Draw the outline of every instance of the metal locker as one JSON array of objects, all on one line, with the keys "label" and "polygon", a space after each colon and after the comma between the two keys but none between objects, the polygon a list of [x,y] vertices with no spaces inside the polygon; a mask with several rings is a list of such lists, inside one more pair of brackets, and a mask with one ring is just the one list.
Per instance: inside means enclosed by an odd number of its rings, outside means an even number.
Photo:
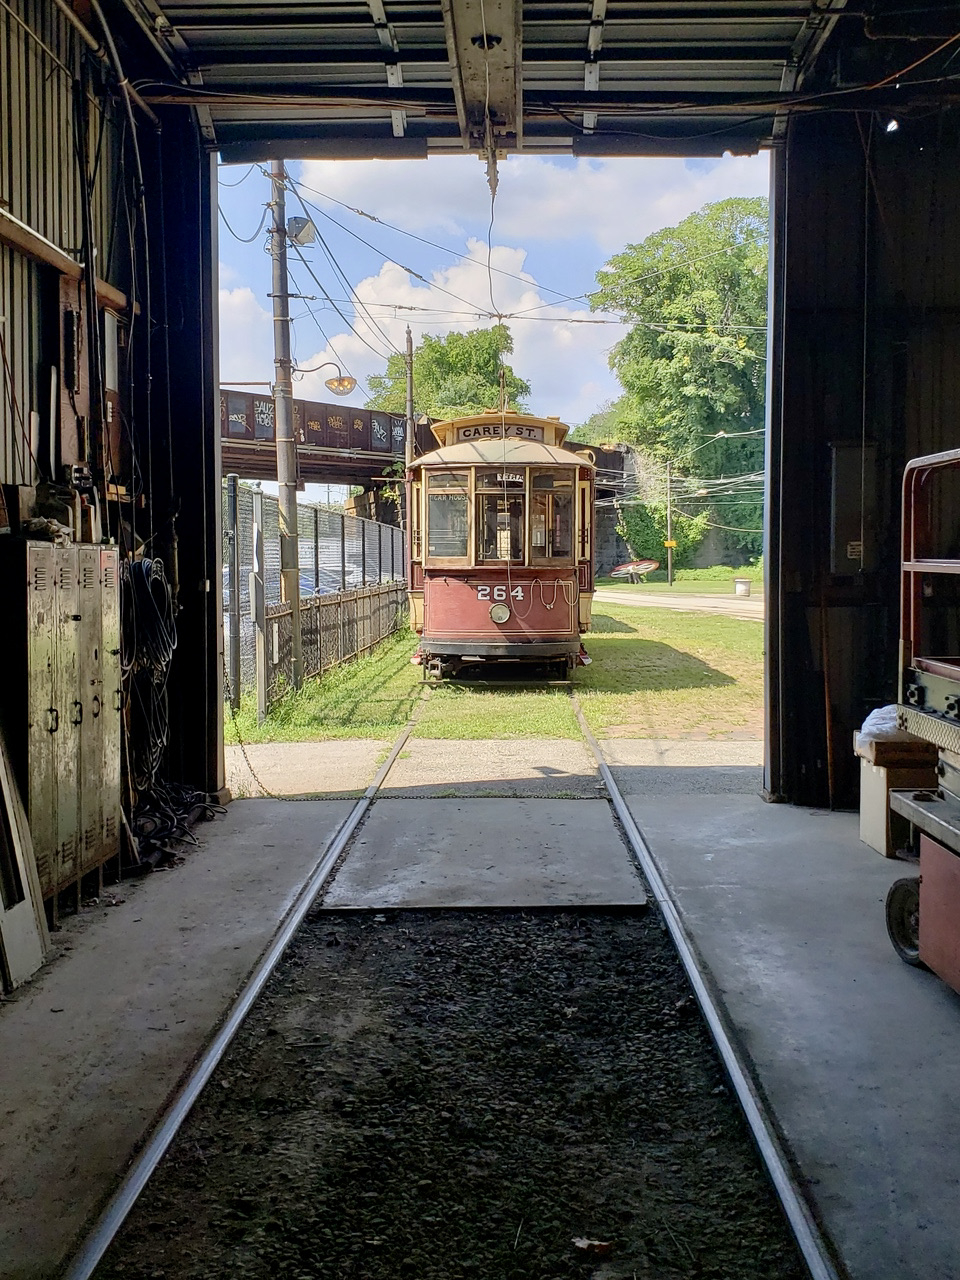
[{"label": "metal locker", "polygon": [[102,860],[101,777],[103,766],[102,730],[101,617],[101,578],[99,545],[82,544],[77,547],[78,591],[78,671],[80,710],[78,770],[78,826],[77,830],[79,869],[81,875],[99,866]]},{"label": "metal locker", "polygon": [[42,892],[45,898],[56,890],[58,882],[57,852],[58,842],[56,808],[57,742],[60,714],[54,695],[55,577],[54,549],[52,545],[34,542],[27,544],[20,571],[26,575],[26,669],[11,673],[14,680],[26,678],[27,739],[25,793],[28,798],[28,818]]},{"label": "metal locker", "polygon": [[79,679],[79,602],[77,545],[54,548],[55,592],[54,705],[58,713],[58,726],[55,733],[57,860],[56,874],[58,887],[64,887],[78,877],[80,864],[78,825],[80,808],[78,795],[80,734],[83,712]]},{"label": "metal locker", "polygon": [[121,690],[119,577],[117,548],[100,548],[101,614],[101,700],[100,717],[102,754],[101,777],[102,852],[104,859],[115,856],[119,849],[121,821]]}]

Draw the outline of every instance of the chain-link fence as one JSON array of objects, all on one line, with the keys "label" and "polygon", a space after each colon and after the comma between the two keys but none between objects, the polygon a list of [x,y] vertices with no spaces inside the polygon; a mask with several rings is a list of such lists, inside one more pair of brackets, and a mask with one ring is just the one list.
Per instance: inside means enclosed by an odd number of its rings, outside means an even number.
[{"label": "chain-link fence", "polygon": [[[402,533],[398,528],[359,518],[315,504],[298,504],[299,566],[305,675],[310,676],[368,650],[397,628],[404,599],[404,554]],[[290,677],[290,608],[281,603],[279,500],[245,485],[237,485],[235,528],[228,481],[223,493],[222,578],[225,654],[231,654],[231,627],[239,634],[239,690],[256,688],[256,628],[251,609],[251,578],[254,566],[253,526],[255,502],[262,505],[261,528],[265,611],[267,616],[264,639],[269,704]],[[235,678],[235,652],[228,666],[228,686]],[[230,575],[235,575],[233,610]]]}]

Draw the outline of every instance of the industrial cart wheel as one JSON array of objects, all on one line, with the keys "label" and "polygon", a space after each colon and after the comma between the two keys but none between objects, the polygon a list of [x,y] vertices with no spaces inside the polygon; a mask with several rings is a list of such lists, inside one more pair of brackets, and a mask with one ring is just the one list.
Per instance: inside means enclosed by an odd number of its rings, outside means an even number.
[{"label": "industrial cart wheel", "polygon": [[904,962],[913,966],[921,966],[919,951],[919,880],[916,876],[897,880],[891,885],[886,898],[885,910],[887,930],[893,947]]}]

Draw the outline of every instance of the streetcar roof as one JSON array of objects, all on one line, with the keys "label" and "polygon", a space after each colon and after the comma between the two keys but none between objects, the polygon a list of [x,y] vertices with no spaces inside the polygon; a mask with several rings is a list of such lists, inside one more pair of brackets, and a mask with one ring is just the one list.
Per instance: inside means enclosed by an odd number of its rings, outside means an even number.
[{"label": "streetcar roof", "polygon": [[572,467],[583,466],[594,467],[590,453],[579,454],[569,450],[535,441],[508,438],[471,441],[441,447],[414,460],[413,467],[426,466],[454,466],[477,465],[497,466],[512,465],[559,466]]}]

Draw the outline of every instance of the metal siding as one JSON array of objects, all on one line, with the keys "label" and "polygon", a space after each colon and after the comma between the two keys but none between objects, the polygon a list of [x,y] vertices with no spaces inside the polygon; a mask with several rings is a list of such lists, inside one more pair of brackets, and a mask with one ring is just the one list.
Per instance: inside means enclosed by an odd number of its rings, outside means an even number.
[{"label": "metal siding", "polygon": [[[82,240],[82,188],[77,169],[72,83],[64,66],[78,73],[82,62],[76,33],[45,0],[9,0],[11,7],[54,57],[24,30],[7,9],[0,9],[0,193],[10,213],[71,256],[79,256]],[[0,245],[0,330],[11,376],[0,365],[0,482],[22,482],[26,451],[22,443],[32,409],[47,424],[50,364],[59,364],[51,315],[45,312],[44,291],[56,273]],[[107,279],[105,243],[113,218],[118,156],[113,103],[107,102],[108,117],[93,199],[95,236],[99,247],[98,274]],[[100,130],[100,103],[89,97],[91,112],[91,153]],[[121,227],[121,245],[126,245],[125,229]]]}]

